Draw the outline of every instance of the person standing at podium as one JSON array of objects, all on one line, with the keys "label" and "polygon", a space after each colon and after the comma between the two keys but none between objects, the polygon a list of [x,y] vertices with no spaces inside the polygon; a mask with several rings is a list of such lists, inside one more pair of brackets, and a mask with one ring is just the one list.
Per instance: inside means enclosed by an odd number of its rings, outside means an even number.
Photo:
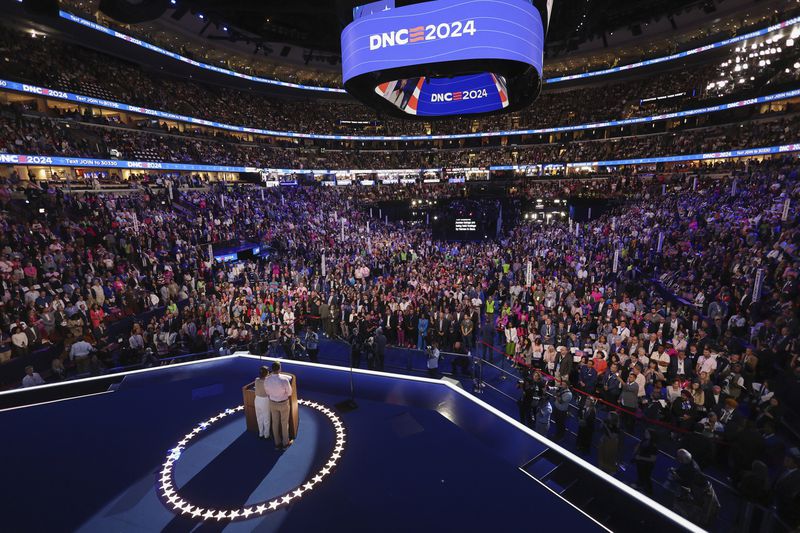
[{"label": "person standing at podium", "polygon": [[276,449],[286,449],[291,443],[289,437],[289,419],[290,409],[289,400],[292,394],[291,378],[280,373],[281,365],[277,361],[272,364],[272,372],[265,380],[265,387],[269,400],[273,436],[275,443]]},{"label": "person standing at podium", "polygon": [[267,366],[260,367],[260,375],[255,381],[255,408],[259,437],[265,438],[269,438],[270,430],[270,401],[265,388],[265,381],[271,372]]}]

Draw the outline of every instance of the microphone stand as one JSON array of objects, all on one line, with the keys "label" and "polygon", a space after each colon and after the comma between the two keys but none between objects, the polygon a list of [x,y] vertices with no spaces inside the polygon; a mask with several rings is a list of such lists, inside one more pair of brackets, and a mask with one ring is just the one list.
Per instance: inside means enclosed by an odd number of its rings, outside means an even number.
[{"label": "microphone stand", "polygon": [[335,408],[341,412],[344,413],[352,411],[358,408],[358,405],[355,400],[353,374],[353,362],[352,351],[353,347],[351,343],[344,339],[339,337],[346,345],[350,347],[350,353],[348,354],[349,360],[349,378],[350,398],[342,401],[336,404]]}]

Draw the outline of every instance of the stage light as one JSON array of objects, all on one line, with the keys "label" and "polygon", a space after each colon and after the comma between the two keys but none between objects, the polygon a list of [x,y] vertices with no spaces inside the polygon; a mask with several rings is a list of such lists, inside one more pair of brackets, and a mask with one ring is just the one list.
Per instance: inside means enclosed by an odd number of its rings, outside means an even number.
[{"label": "stage light", "polygon": [[278,497],[271,500],[236,509],[205,509],[182,499],[178,493],[178,487],[173,485],[173,475],[174,465],[180,458],[188,443],[196,436],[216,422],[228,416],[244,410],[243,405],[227,409],[199,424],[174,447],[168,451],[168,455],[158,478],[159,494],[164,504],[178,514],[190,514],[193,518],[203,520],[230,521],[244,519],[274,511],[301,497],[311,490],[333,471],[341,457],[346,439],[344,424],[335,412],[320,404],[302,399],[297,403],[314,409],[326,416],[333,426],[336,434],[335,446],[324,467],[319,470],[316,475]]}]

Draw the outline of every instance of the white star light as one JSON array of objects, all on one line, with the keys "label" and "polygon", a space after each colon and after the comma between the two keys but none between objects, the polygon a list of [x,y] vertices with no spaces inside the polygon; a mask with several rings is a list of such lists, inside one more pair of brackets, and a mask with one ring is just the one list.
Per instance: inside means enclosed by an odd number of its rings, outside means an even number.
[{"label": "white star light", "polygon": [[325,466],[311,479],[280,497],[267,502],[239,509],[223,510],[205,509],[182,499],[173,483],[173,466],[180,458],[188,443],[196,436],[216,422],[227,416],[244,410],[243,404],[227,409],[199,424],[183,437],[174,448],[170,449],[159,475],[159,490],[166,505],[178,514],[186,514],[196,519],[221,521],[226,520],[247,519],[252,515],[258,516],[275,510],[297,499],[320,483],[333,469],[344,451],[345,437],[344,424],[335,412],[321,404],[301,399],[298,403],[317,410],[325,415],[333,425],[336,435],[335,447]]}]

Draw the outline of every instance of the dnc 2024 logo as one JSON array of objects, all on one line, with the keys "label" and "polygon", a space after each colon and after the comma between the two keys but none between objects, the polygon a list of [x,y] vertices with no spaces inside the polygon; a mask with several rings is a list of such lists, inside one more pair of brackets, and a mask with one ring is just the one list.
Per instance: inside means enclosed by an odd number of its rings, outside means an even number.
[{"label": "dnc 2024 logo", "polygon": [[370,51],[389,47],[420,43],[422,42],[467,36],[472,36],[476,33],[475,22],[471,20],[447,22],[436,25],[418,26],[410,28],[404,28],[399,30],[370,35]]},{"label": "dnc 2024 logo", "polygon": [[431,93],[431,102],[434,103],[461,101],[480,99],[488,97],[488,93],[487,89],[477,89],[473,90],[458,91],[442,93]]}]

